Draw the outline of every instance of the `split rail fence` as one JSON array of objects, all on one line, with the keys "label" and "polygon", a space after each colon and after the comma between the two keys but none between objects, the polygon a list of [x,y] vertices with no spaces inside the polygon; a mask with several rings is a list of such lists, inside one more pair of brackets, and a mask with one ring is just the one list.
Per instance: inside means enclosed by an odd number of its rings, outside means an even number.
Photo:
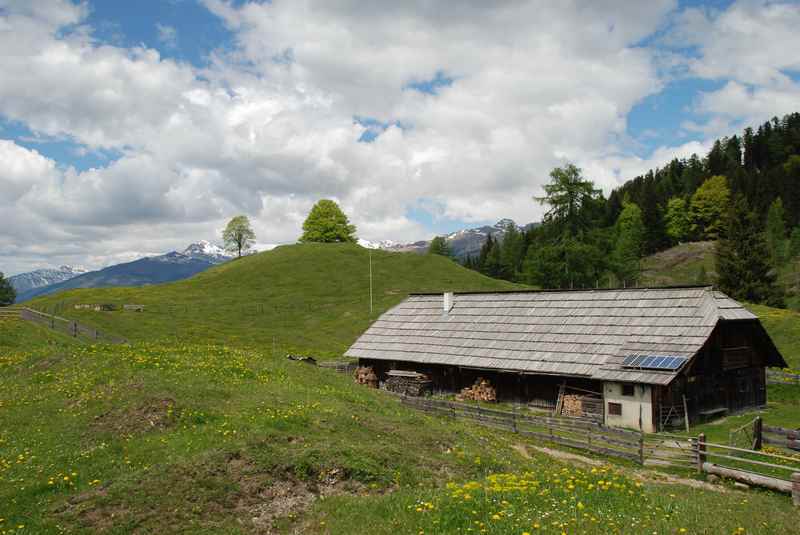
[{"label": "split rail fence", "polygon": [[[435,415],[472,420],[483,425],[508,431],[577,449],[623,459],[647,466],[661,466],[698,471],[791,494],[795,505],[800,506],[800,457],[770,453],[708,442],[704,434],[694,437],[663,434],[647,434],[635,431],[607,427],[589,419],[554,417],[523,414],[516,410],[508,411],[467,404],[427,398],[400,396],[403,404]],[[762,431],[771,433],[776,429],[780,435],[785,429],[763,426]]]},{"label": "split rail fence", "polygon": [[20,309],[16,308],[0,307],[0,320],[5,319],[15,319],[20,317]]},{"label": "split rail fence", "polygon": [[28,308],[24,308],[20,310],[19,317],[24,320],[34,322],[47,327],[53,330],[61,332],[77,338],[82,337],[108,343],[117,344],[127,343],[126,339],[104,332],[92,327],[87,326],[76,321],[41,312]]},{"label": "split rail fence", "polygon": [[800,385],[800,374],[796,374],[780,370],[776,370],[768,369],[766,373],[766,379],[768,384],[785,384]]}]

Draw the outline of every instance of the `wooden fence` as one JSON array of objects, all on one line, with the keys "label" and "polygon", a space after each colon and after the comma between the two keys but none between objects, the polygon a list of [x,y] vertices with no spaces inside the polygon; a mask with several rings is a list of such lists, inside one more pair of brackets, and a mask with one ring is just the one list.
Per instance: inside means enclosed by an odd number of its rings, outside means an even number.
[{"label": "wooden fence", "polygon": [[777,446],[791,450],[800,451],[800,430],[795,430],[772,426],[762,425],[761,441],[765,444]]},{"label": "wooden fence", "polygon": [[0,320],[5,319],[15,319],[20,317],[21,310],[17,308],[4,307],[0,307]]},{"label": "wooden fence", "polygon": [[76,321],[44,313],[28,308],[23,308],[20,312],[20,318],[27,321],[31,321],[77,338],[80,337],[87,338],[103,342],[117,344],[127,343],[126,339],[99,330],[95,328],[84,325]]},{"label": "wooden fence", "polygon": [[696,447],[695,455],[698,471],[732,479],[751,485],[756,485],[782,492],[791,493],[795,506],[800,506],[800,457],[783,455],[719,444],[708,442],[704,434],[700,434],[695,443]]},{"label": "wooden fence", "polygon": [[768,384],[785,384],[800,385],[800,374],[796,374],[780,370],[767,369],[766,374],[766,379]]},{"label": "wooden fence", "polygon": [[509,411],[483,407],[476,405],[425,398],[402,396],[402,404],[427,412],[448,417],[473,420],[483,425],[501,429],[578,449],[624,459],[643,464],[645,459],[644,434],[634,431],[606,427],[592,420],[581,418],[563,418],[524,414],[517,410]]},{"label": "wooden fence", "polygon": [[358,365],[354,362],[338,361],[322,361],[317,363],[318,366],[324,368],[331,369],[337,372],[351,374],[357,369]]},{"label": "wooden fence", "polygon": [[[429,413],[446,417],[472,420],[482,425],[505,430],[577,449],[632,461],[642,465],[671,467],[699,471],[792,494],[795,505],[800,506],[800,458],[708,442],[704,434],[696,437],[662,434],[646,434],[635,431],[607,427],[588,419],[539,416],[521,413],[516,409],[509,411],[462,403],[418,397],[399,396],[403,404]],[[763,432],[771,432],[777,428],[763,426]]]}]

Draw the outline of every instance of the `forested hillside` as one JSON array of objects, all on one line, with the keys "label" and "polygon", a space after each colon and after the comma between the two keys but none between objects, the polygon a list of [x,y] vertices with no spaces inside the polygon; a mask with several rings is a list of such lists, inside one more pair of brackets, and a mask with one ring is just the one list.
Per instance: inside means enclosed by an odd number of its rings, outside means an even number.
[{"label": "forested hillside", "polygon": [[641,284],[642,258],[681,243],[701,241],[719,241],[714,266],[721,265],[719,285],[736,298],[781,306],[785,290],[776,276],[791,259],[800,255],[800,112],[767,121],[756,129],[746,128],[742,134],[717,140],[707,155],[694,155],[687,159],[675,159],[665,166],[634,178],[606,196],[574,165],[553,169],[543,197],[536,200],[548,208],[542,225],[522,232],[510,228],[502,242],[488,239],[479,255],[466,259],[467,266],[490,276],[551,289]]}]

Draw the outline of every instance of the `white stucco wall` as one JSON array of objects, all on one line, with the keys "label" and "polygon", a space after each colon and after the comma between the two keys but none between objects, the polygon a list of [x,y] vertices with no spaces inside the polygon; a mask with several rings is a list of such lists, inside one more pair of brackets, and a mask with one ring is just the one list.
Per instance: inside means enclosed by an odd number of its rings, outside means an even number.
[{"label": "white stucco wall", "polygon": [[[610,426],[640,429],[640,414],[641,416],[641,430],[648,432],[655,432],[655,427],[652,418],[652,391],[649,385],[634,384],[634,396],[623,396],[622,391],[622,383],[606,382],[604,386],[605,418],[606,425]],[[622,404],[622,416],[609,414],[608,406],[610,402]]]}]

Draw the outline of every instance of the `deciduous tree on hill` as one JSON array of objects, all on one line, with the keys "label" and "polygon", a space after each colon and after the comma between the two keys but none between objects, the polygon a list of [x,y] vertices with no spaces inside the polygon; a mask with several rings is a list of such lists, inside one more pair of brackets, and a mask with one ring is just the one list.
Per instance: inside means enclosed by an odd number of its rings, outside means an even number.
[{"label": "deciduous tree on hill", "polygon": [[9,280],[5,278],[2,272],[0,272],[0,306],[7,306],[13,304],[16,298],[16,292]]},{"label": "deciduous tree on hill", "polygon": [[697,190],[691,198],[690,209],[691,230],[695,236],[701,239],[717,239],[730,201],[730,190],[725,176],[715,175],[705,181]]},{"label": "deciduous tree on hill", "polygon": [[445,238],[441,236],[436,236],[431,242],[428,249],[428,253],[432,254],[436,254],[447,257],[451,257],[452,253],[450,248]]},{"label": "deciduous tree on hill", "polygon": [[303,225],[303,233],[299,241],[304,243],[309,242],[335,243],[340,242],[356,242],[356,227],[350,223],[348,219],[335,201],[324,199],[317,202],[311,210]]},{"label": "deciduous tree on hill", "polygon": [[224,230],[222,236],[225,247],[228,251],[236,252],[239,257],[252,246],[255,240],[255,234],[251,226],[248,218],[244,215],[238,215],[231,219]]},{"label": "deciduous tree on hill", "polygon": [[666,219],[666,231],[669,237],[676,243],[683,242],[689,238],[691,226],[687,204],[685,199],[681,197],[673,197],[668,200],[665,219]]}]

